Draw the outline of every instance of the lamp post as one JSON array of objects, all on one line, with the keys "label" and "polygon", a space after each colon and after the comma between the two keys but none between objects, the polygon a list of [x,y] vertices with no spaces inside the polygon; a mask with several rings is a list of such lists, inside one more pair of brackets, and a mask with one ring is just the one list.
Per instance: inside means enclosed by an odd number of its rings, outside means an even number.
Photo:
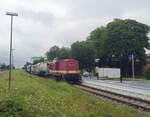
[{"label": "lamp post", "polygon": [[122,62],[121,64],[122,55],[120,55],[120,82],[121,84],[123,79],[122,78]]},{"label": "lamp post", "polygon": [[13,71],[14,65],[14,53],[15,49],[12,49],[12,67],[11,65],[12,69]]},{"label": "lamp post", "polygon": [[10,39],[10,53],[9,66],[9,77],[8,84],[8,88],[10,91],[11,81],[11,75],[12,65],[11,61],[12,57],[11,59],[12,55],[12,31],[13,27],[12,29],[13,23],[13,16],[18,16],[18,14],[16,13],[10,12],[6,12],[6,16],[7,15],[11,16],[11,26]]},{"label": "lamp post", "polygon": [[135,76],[134,73],[134,55],[132,53],[132,75],[133,81]]}]

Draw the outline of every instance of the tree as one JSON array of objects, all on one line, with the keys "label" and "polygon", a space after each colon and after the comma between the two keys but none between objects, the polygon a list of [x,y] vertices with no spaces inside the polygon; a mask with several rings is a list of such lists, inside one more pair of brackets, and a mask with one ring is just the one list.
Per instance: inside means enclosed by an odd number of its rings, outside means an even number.
[{"label": "tree", "polygon": [[3,64],[0,64],[0,69],[5,70],[7,69],[7,65],[5,63],[1,63]]},{"label": "tree", "polygon": [[26,62],[23,68],[23,69],[27,69],[25,68],[29,65],[32,65],[32,63],[28,62]]},{"label": "tree", "polygon": [[114,21],[109,23],[107,26],[106,30],[106,34],[105,45],[107,44],[107,49],[109,49],[110,53],[108,54],[115,55],[128,55],[133,53],[138,56],[138,53],[145,53],[144,48],[149,48],[149,43],[148,41],[149,39],[147,35],[149,33],[150,29],[150,27],[144,24],[138,22],[134,20],[126,19],[128,20],[115,19]]},{"label": "tree", "polygon": [[59,49],[59,47],[55,45],[56,46],[51,47],[49,51],[47,53],[46,51],[46,55],[48,59],[48,60],[52,60],[57,57]]},{"label": "tree", "polygon": [[[92,31],[87,39],[87,41],[92,42],[96,51],[96,58],[99,58],[102,65],[103,66],[110,66],[110,67],[114,65],[114,63],[112,60],[112,56],[118,57],[119,58],[121,57],[123,71],[125,68],[127,73],[127,69],[128,63],[131,67],[131,61],[129,61],[128,56],[132,54],[134,54],[135,62],[138,58],[139,62],[136,62],[136,65],[141,66],[145,64],[145,56],[146,58],[145,52],[145,48],[150,49],[149,39],[148,36],[147,36],[150,30],[150,27],[144,24],[138,22],[134,20],[129,19],[123,20],[119,19],[115,19],[115,20],[109,23],[108,23],[106,27],[99,27]],[[114,62],[116,63],[115,66],[118,67],[119,65],[118,60],[118,62]]]},{"label": "tree", "polygon": [[71,52],[70,48],[63,47],[61,48],[60,48],[57,55],[59,56],[56,56],[62,59],[69,58],[71,58],[71,54],[70,50]]},{"label": "tree", "polygon": [[104,46],[105,32],[106,28],[102,26],[103,27],[99,27],[92,31],[89,36],[88,36],[86,41],[89,42],[93,43],[94,47],[96,54],[95,52],[96,58],[99,58],[100,60],[100,66],[104,66],[108,64],[107,57],[108,59],[108,54],[106,48],[105,50],[106,46]]},{"label": "tree", "polygon": [[89,68],[90,68],[94,66],[95,52],[94,48],[92,43],[84,41],[80,42],[76,41],[78,42],[73,43],[71,46],[71,54],[73,58],[79,61],[79,65],[80,69]]},{"label": "tree", "polygon": [[145,51],[144,47],[145,48],[149,49],[149,40],[148,36],[147,36],[150,30],[150,27],[144,24],[138,22],[134,20],[129,19],[123,20],[119,19],[115,19],[114,21],[109,23],[106,28],[105,37],[103,41],[104,42],[103,46],[105,47],[104,51],[106,51],[110,58],[112,55],[119,56],[117,57],[123,56],[121,57],[123,68],[126,68],[125,72],[127,72],[127,67],[128,63],[130,63],[128,59],[128,55],[134,54],[135,60],[138,59],[139,61],[139,63],[141,66],[145,64],[146,61],[145,56],[146,58]]}]

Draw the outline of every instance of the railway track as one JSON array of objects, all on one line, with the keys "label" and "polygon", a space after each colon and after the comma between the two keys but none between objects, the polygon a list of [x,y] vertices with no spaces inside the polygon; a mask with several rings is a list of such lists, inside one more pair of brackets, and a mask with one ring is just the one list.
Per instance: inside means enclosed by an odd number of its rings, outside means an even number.
[{"label": "railway track", "polygon": [[95,95],[98,96],[106,98],[111,100],[116,101],[120,103],[122,103],[133,107],[137,109],[142,109],[144,111],[150,112],[150,101],[145,100],[138,98],[133,97],[120,94],[109,91],[108,91],[101,89],[93,88],[93,87],[80,84],[81,85],[75,85],[75,87],[77,87],[85,91]]}]

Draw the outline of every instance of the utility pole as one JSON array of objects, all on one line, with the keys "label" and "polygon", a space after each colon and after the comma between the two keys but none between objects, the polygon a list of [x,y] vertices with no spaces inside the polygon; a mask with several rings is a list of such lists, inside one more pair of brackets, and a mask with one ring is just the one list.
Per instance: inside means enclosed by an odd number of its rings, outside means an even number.
[{"label": "utility pole", "polygon": [[14,64],[14,53],[15,49],[12,49],[12,70],[13,72]]},{"label": "utility pole", "polygon": [[121,61],[122,55],[120,55],[120,83],[122,83],[122,66],[121,68],[122,64]]},{"label": "utility pole", "polygon": [[12,63],[12,59],[11,61],[12,57],[12,33],[13,27],[12,29],[13,23],[13,16],[18,16],[18,14],[16,13],[8,12],[5,14],[11,16],[11,26],[10,39],[10,53],[9,66],[9,77],[8,84],[8,88],[10,91],[11,83],[11,77]]},{"label": "utility pole", "polygon": [[134,81],[134,55],[132,53],[132,77]]}]

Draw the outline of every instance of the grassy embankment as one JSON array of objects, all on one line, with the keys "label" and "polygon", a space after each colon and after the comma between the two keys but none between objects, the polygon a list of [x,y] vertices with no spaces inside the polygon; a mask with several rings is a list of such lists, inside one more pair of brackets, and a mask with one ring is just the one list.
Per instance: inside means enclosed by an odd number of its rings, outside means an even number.
[{"label": "grassy embankment", "polygon": [[11,89],[12,90],[8,91],[8,75],[6,74],[2,76],[0,76],[0,116],[3,117],[10,117],[8,116],[15,117],[49,117],[150,117],[150,115],[149,115],[145,113],[138,113],[136,112],[131,108],[124,106],[116,106],[116,104],[106,102],[101,100],[99,101],[93,98],[88,94],[83,92],[78,89],[71,86],[65,82],[56,82],[55,80],[46,78],[40,78],[40,77],[29,74],[21,70],[17,71],[15,71],[13,77],[12,82]]}]

